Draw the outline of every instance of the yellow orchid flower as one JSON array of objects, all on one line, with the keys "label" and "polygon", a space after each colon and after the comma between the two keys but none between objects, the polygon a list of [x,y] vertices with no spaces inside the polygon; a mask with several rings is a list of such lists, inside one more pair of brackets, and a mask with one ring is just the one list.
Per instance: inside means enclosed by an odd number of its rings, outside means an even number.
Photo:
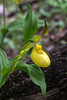
[{"label": "yellow orchid flower", "polygon": [[24,0],[14,0],[12,1],[17,3],[17,4],[23,1]]},{"label": "yellow orchid flower", "polygon": [[40,67],[48,67],[50,64],[50,59],[48,55],[40,48],[42,48],[41,45],[35,45],[37,46],[33,48],[31,54],[31,58],[34,63]]}]

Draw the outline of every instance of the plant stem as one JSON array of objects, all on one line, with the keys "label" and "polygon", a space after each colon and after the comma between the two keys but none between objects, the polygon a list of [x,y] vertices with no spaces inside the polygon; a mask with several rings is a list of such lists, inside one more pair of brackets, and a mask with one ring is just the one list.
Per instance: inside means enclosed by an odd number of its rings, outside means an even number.
[{"label": "plant stem", "polygon": [[5,1],[7,0],[3,0],[3,15],[4,25],[4,29],[6,26],[6,21],[5,10]]},{"label": "plant stem", "polygon": [[21,9],[20,9],[18,4],[16,2],[16,6],[19,12],[22,14],[22,13]]}]

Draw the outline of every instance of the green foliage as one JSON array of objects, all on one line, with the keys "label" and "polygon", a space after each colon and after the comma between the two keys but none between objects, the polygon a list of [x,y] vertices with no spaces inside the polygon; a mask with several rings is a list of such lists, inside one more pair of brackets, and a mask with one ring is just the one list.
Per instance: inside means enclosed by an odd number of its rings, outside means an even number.
[{"label": "green foliage", "polygon": [[23,20],[25,19],[20,19],[16,20],[12,22],[8,25],[8,30],[11,31],[18,30],[23,31]]},{"label": "green foliage", "polygon": [[5,83],[7,74],[8,74],[10,69],[9,70],[9,66],[10,64],[6,54],[1,48],[0,51],[0,87]]},{"label": "green foliage", "polygon": [[34,65],[33,64],[29,70],[29,73],[30,77],[35,84],[39,86],[40,86],[41,89],[44,96],[46,95],[46,86],[45,79],[44,75],[42,71],[38,66]]},{"label": "green foliage", "polygon": [[46,0],[47,3],[52,6],[55,7],[55,11],[61,12],[67,14],[67,0]]},{"label": "green foliage", "polygon": [[40,10],[40,14],[49,18],[51,17],[51,13],[49,13],[42,8]]},{"label": "green foliage", "polygon": [[0,88],[4,85],[6,81],[11,70],[11,67],[6,67],[4,64],[3,69],[0,74],[1,75],[0,84]]},{"label": "green foliage", "polygon": [[64,21],[59,21],[54,23],[56,24],[54,25],[62,27],[63,29],[65,26],[65,25]]},{"label": "green foliage", "polygon": [[14,70],[18,70],[19,69],[24,71],[29,74],[29,75],[31,79],[36,85],[40,86],[41,89],[44,96],[46,95],[46,86],[45,79],[44,75],[42,71],[37,65],[33,64],[29,65],[29,64],[19,62],[15,68]]},{"label": "green foliage", "polygon": [[27,14],[25,19],[23,23],[23,28],[24,40],[26,42],[32,38],[37,32],[37,18],[32,11],[31,7],[29,11]]},{"label": "green foliage", "polygon": [[6,28],[2,28],[0,35],[0,48],[2,48],[4,38],[8,31],[8,29]]},{"label": "green foliage", "polygon": [[8,66],[9,61],[8,60],[6,53],[1,49],[0,50],[0,71],[2,71],[4,65],[7,66]]},{"label": "green foliage", "polygon": [[6,34],[7,34],[8,30],[7,28],[6,28],[2,28],[1,32],[2,32],[4,38]]},{"label": "green foliage", "polygon": [[7,44],[3,47],[6,48],[4,47],[8,48],[11,48],[13,51],[15,49],[16,45],[14,41],[10,39],[5,37],[4,39],[4,43]]}]

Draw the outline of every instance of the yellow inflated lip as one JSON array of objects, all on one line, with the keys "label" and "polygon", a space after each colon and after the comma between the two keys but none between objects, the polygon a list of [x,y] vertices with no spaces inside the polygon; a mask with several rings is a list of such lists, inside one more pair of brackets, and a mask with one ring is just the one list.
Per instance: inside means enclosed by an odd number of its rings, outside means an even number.
[{"label": "yellow inflated lip", "polygon": [[40,67],[48,67],[50,64],[50,59],[48,55],[47,55],[42,49],[40,53],[37,53],[35,48],[34,47],[31,53],[31,58],[34,63]]}]

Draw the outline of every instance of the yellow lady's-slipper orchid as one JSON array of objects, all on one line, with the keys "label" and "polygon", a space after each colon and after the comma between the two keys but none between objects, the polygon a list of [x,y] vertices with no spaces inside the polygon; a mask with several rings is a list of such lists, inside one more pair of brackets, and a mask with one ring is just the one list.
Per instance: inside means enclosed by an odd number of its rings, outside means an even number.
[{"label": "yellow lady's-slipper orchid", "polygon": [[50,59],[48,55],[42,50],[41,49],[41,45],[36,45],[36,47],[34,47],[31,53],[31,58],[34,63],[40,67],[48,67],[50,64]]},{"label": "yellow lady's-slipper orchid", "polygon": [[14,2],[19,3],[23,1],[24,0],[13,0]]}]

